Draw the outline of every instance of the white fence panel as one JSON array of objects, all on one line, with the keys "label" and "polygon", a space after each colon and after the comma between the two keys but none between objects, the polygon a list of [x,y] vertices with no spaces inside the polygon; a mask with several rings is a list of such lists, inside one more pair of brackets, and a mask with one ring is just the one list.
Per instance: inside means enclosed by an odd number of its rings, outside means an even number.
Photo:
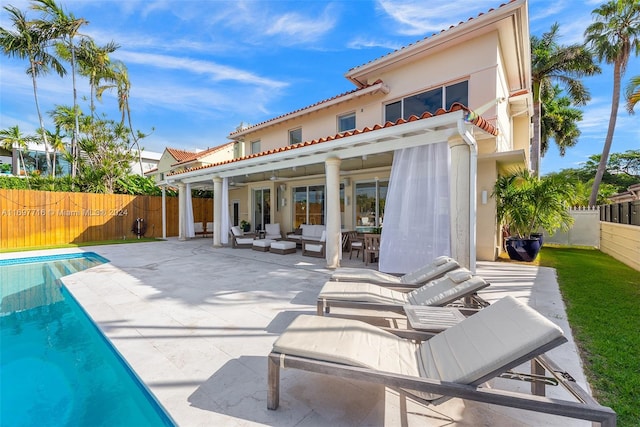
[{"label": "white fence panel", "polygon": [[544,235],[544,242],[564,245],[589,246],[599,248],[600,244],[600,214],[598,208],[576,208],[569,211],[575,221],[573,226],[568,232],[558,231],[552,236],[545,232]]}]

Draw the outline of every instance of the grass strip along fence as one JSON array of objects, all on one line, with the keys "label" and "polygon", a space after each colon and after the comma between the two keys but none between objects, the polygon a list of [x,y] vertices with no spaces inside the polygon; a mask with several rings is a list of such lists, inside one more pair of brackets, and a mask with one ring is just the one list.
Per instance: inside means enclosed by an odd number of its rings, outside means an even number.
[{"label": "grass strip along fence", "polygon": [[618,413],[618,426],[640,426],[640,273],[600,251],[592,249],[556,248],[545,246],[539,255],[539,265],[556,268],[560,288],[567,310],[568,319],[580,352],[587,377],[596,398],[602,405],[609,406]]}]

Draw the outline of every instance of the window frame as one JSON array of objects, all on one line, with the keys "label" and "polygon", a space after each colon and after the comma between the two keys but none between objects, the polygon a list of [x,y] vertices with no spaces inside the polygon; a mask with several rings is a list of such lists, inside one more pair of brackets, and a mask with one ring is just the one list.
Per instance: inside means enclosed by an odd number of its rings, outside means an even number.
[{"label": "window frame", "polygon": [[[290,129],[288,132],[288,145],[294,145],[302,142],[302,127],[296,127],[298,128]],[[299,141],[294,141],[294,131],[295,133],[299,132]]]},{"label": "window frame", "polygon": [[[356,110],[349,112],[343,114],[337,115],[337,129],[338,133],[346,132],[348,131],[355,130],[356,128]],[[348,120],[350,119],[353,118],[353,126],[349,128],[342,129],[341,126],[343,120]]]},{"label": "window frame", "polygon": [[[440,106],[436,108],[450,108],[451,102],[448,102],[447,97],[447,89],[465,83],[467,87],[466,93],[467,101],[465,104],[468,108],[469,84],[469,78],[436,86],[411,94],[407,95],[384,104],[384,118],[385,122],[390,121],[394,122],[399,118],[408,119],[405,104],[406,100],[413,98],[417,98],[422,95],[439,90],[441,91],[441,102]],[[398,103],[400,103],[400,116],[392,119],[392,118],[387,117],[388,113],[388,108]],[[435,113],[435,110],[428,112]],[[460,102],[456,100],[455,102]]]},{"label": "window frame", "polygon": [[[256,154],[261,152],[261,140],[259,139],[257,140],[252,141],[248,144],[250,144],[250,153],[252,154]],[[257,144],[257,150],[258,151],[254,150],[254,145]]]}]

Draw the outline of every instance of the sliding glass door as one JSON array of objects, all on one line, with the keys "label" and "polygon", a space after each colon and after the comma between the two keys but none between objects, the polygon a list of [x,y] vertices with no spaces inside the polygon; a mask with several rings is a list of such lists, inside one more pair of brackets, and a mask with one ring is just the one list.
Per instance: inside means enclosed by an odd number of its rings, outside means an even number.
[{"label": "sliding glass door", "polygon": [[356,230],[363,232],[371,232],[374,228],[381,227],[383,223],[385,204],[388,186],[388,181],[380,181],[376,180],[369,182],[364,182],[356,183],[355,192],[356,208]]},{"label": "sliding glass door", "polygon": [[293,220],[293,228],[297,228],[302,224],[317,224],[321,225],[325,224],[325,189],[323,185],[311,186],[295,187],[293,190],[294,211]]},{"label": "sliding glass door", "polygon": [[258,231],[265,229],[265,224],[271,224],[270,199],[270,189],[261,189],[253,190],[253,208],[254,230]]}]

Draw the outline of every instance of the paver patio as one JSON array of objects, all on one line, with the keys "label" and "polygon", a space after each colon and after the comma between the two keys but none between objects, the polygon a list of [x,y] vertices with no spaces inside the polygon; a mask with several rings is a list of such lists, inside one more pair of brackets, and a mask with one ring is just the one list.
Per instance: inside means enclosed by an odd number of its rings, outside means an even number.
[{"label": "paver patio", "polygon": [[[182,242],[172,239],[164,242],[88,247],[81,249],[98,253],[112,262],[63,278],[65,284],[174,419],[181,426],[221,425],[228,426],[272,425],[277,426],[400,426],[489,425],[493,426],[590,425],[590,423],[455,399],[435,407],[426,407],[381,386],[292,370],[282,371],[280,407],[276,412],[266,409],[267,373],[267,356],[275,339],[298,314],[315,314],[317,294],[331,272],[324,267],[324,260],[295,254],[281,255],[243,249],[213,248],[211,239],[198,238]],[[587,387],[559,293],[553,269],[497,262],[480,262],[476,271],[492,284],[480,295],[491,302],[508,294],[523,300],[562,327],[570,341],[547,354],[571,374],[583,388]],[[528,390],[530,384],[495,379],[494,384],[514,390]],[[364,266],[362,260],[350,259],[346,256],[342,266]],[[564,391],[557,388],[547,395],[568,398]]]}]

